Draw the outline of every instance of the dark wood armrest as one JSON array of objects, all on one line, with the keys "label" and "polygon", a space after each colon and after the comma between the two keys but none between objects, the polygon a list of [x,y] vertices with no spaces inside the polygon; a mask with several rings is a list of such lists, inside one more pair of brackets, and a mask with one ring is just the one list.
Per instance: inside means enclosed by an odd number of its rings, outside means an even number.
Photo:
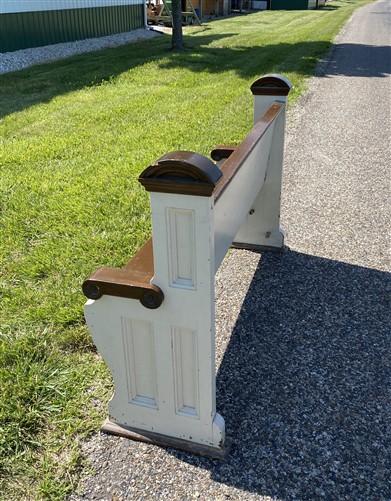
[{"label": "dark wood armrest", "polygon": [[216,161],[220,161],[220,160],[229,158],[230,155],[235,151],[237,147],[230,145],[217,145],[212,151],[210,155],[213,160]]},{"label": "dark wood armrest", "polygon": [[86,297],[92,299],[98,299],[104,295],[109,295],[126,298],[139,299],[142,304],[146,307],[152,309],[158,308],[163,303],[164,295],[160,288],[150,283],[154,273],[152,240],[150,239],[127,264],[124,268],[111,268],[105,267],[99,269],[90,276],[83,284],[82,289]]}]

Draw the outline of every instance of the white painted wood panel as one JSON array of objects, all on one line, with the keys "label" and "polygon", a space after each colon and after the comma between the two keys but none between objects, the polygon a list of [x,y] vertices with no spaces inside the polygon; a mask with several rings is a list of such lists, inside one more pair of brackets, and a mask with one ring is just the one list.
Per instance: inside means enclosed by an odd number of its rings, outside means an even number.
[{"label": "white painted wood panel", "polygon": [[[173,381],[179,376],[175,362],[179,358],[175,352],[172,356],[172,393],[174,397],[172,422],[177,422],[187,430],[187,439],[196,441],[194,437],[197,429],[202,430],[198,442],[218,447],[224,439],[225,430],[223,418],[216,413],[215,390],[215,321],[214,298],[214,237],[213,198],[207,197],[151,192],[151,200],[155,275],[152,282],[164,291],[165,299],[158,311],[166,317],[172,327],[180,326],[182,333],[186,330],[196,333],[197,343],[192,343],[188,337],[182,346],[185,350],[182,354],[182,365],[188,371],[181,376],[185,394],[184,406],[191,407],[197,406],[193,403],[195,391],[192,387],[192,373],[198,373],[198,390],[199,398],[198,419],[190,419],[190,408],[185,414],[177,412],[179,397]],[[193,252],[196,288],[171,287],[170,258],[170,249],[172,245],[173,233],[167,229],[167,209],[184,213],[188,210],[193,214],[191,218],[182,218],[181,224],[189,226],[187,230],[183,229],[183,235],[190,235],[193,231],[189,229],[194,224]],[[188,253],[187,246],[176,246],[180,252]],[[194,370],[188,370],[190,365],[198,365]]]},{"label": "white painted wood panel", "polygon": [[194,210],[184,210],[172,208],[167,208],[167,227],[170,234],[168,239],[169,251],[170,285],[173,287],[192,288],[196,288],[195,251],[195,239],[194,214]]},{"label": "white painted wood panel", "polygon": [[151,322],[143,320],[133,319],[122,317],[122,337],[127,378],[128,398],[129,402],[136,404],[154,408],[158,408],[157,395],[156,368],[156,358],[153,328]]},{"label": "white painted wood panel", "polygon": [[214,212],[215,218],[215,271],[219,267],[241,226],[246,220],[248,213],[264,182],[268,163],[268,156],[273,135],[274,127],[273,123],[267,130],[247,158],[242,166],[237,173],[233,181],[229,184],[216,203]]},{"label": "white painted wood panel", "polygon": [[[99,352],[109,367],[113,377],[115,392],[109,404],[109,417],[113,422],[138,429],[151,431],[207,445],[217,446],[224,438],[224,421],[220,415],[210,410],[214,405],[214,363],[212,366],[210,330],[205,330],[205,319],[201,320],[198,316],[189,316],[189,312],[179,306],[175,316],[175,305],[168,306],[163,302],[162,306],[156,310],[147,309],[137,300],[108,296],[103,296],[98,300],[88,300],[85,306],[85,315],[87,323]],[[151,323],[154,333],[156,360],[156,372],[158,403],[158,408],[139,405],[129,402],[126,365],[122,337],[123,331],[122,318],[142,320]],[[172,354],[172,330],[174,317],[177,324],[195,332],[203,333],[198,340],[198,355],[204,349],[206,356],[198,361],[199,411],[199,418],[193,418],[176,412],[173,359]],[[171,289],[172,293],[193,294],[194,291]],[[210,374],[213,366],[213,380]]]},{"label": "white painted wood panel", "polygon": [[172,343],[174,370],[174,385],[175,391],[176,413],[182,415],[192,417],[199,417],[199,398],[198,375],[198,357],[197,336],[196,332],[186,328],[173,327],[172,332]]},{"label": "white painted wood panel", "polygon": [[[269,152],[263,152],[268,158],[267,169],[263,185],[251,207],[251,212],[247,215],[246,220],[241,226],[234,239],[235,243],[265,247],[270,248],[282,248],[284,244],[284,235],[280,225],[280,205],[282,182],[282,176],[285,130],[287,96],[259,95],[254,95],[254,123],[261,117],[274,102],[279,102],[285,106],[275,121],[272,141]],[[290,81],[286,78],[280,75],[273,75],[285,82],[288,87],[292,87]]]}]

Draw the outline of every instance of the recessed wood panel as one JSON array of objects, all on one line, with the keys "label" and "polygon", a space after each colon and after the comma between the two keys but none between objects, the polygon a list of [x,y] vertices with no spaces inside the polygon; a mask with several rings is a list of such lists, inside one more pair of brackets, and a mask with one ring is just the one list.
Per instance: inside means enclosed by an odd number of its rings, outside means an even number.
[{"label": "recessed wood panel", "polygon": [[124,358],[127,383],[128,398],[129,402],[140,405],[154,408],[158,407],[157,396],[156,363],[154,335],[152,323],[147,321],[141,320],[122,318],[122,334]]},{"label": "recessed wood panel", "polygon": [[167,210],[168,228],[168,252],[170,281],[170,285],[174,287],[195,289],[196,285],[195,245],[194,211],[192,210],[170,208]]},{"label": "recessed wood panel", "polygon": [[176,327],[172,329],[172,345],[174,372],[175,404],[177,414],[192,417],[199,417],[199,395],[198,372],[198,352],[196,332],[190,329]]}]

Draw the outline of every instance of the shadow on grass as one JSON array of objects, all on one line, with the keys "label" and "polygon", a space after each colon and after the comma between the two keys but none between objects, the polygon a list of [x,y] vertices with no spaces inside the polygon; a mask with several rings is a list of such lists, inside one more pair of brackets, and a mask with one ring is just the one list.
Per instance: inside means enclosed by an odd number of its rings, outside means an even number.
[{"label": "shadow on grass", "polygon": [[391,349],[390,310],[386,303],[386,288],[390,281],[387,273],[287,250],[281,255],[267,253],[263,254],[246,297],[217,376],[217,409],[226,419],[227,435],[234,441],[229,456],[223,463],[172,451],[176,457],[189,463],[209,470],[213,480],[247,491],[280,499],[389,499],[391,491],[388,477],[391,441],[390,413],[391,409],[390,391],[391,373],[389,354]]},{"label": "shadow on grass", "polygon": [[294,72],[304,76],[312,75],[316,66],[322,55],[327,54],[327,63],[321,76],[334,76],[339,75],[357,77],[386,77],[391,74],[391,46],[380,46],[344,43],[336,44],[320,41],[309,41],[292,44],[282,44],[262,46],[210,47],[200,44],[191,48],[191,52],[188,56],[181,54],[172,54],[169,60],[159,66],[164,69],[187,67],[193,71],[204,71],[215,73],[226,71],[234,71],[243,78],[256,77],[260,75],[274,71],[281,73]]},{"label": "shadow on grass", "polygon": [[[156,78],[159,78],[159,71],[185,68],[194,72],[219,73],[232,70],[241,77],[250,80],[268,72],[293,73],[304,76],[312,75],[319,58],[327,52],[331,44],[324,41],[310,41],[260,46],[225,46],[225,40],[236,35],[236,33],[227,33],[220,35],[191,35],[185,37],[187,50],[182,53],[174,53],[169,50],[170,37],[166,35],[152,40],[74,57],[54,63],[37,66],[26,70],[0,76],[0,118],[12,113],[20,111],[36,104],[48,102],[56,96],[88,87],[98,86],[134,68],[147,63],[156,62],[158,67]],[[349,68],[345,68],[338,64],[328,66],[326,75],[345,74],[352,76],[385,76],[389,68],[389,48],[352,44],[341,44],[336,47],[349,54]]]},{"label": "shadow on grass", "polygon": [[338,10],[336,9],[340,8],[339,6],[335,5],[328,5],[326,4],[325,6],[321,7],[322,10],[329,11]]}]

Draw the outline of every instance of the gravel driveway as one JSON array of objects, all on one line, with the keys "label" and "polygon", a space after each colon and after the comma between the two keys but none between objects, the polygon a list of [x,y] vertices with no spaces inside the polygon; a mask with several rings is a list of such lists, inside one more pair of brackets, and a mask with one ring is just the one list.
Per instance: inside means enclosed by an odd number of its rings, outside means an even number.
[{"label": "gravel driveway", "polygon": [[382,0],[358,10],[336,42],[333,50],[311,83],[307,94],[289,116],[282,214],[283,225],[288,229],[287,250],[281,254],[232,251],[217,275],[217,348],[218,354],[217,409],[225,417],[228,435],[234,443],[225,463],[99,434],[84,444],[84,451],[96,473],[85,476],[72,500],[90,499],[257,500],[391,500],[391,366],[390,310],[386,302],[386,289],[389,284],[389,235],[391,215],[387,201],[390,194],[389,178],[390,102],[389,3]]}]

